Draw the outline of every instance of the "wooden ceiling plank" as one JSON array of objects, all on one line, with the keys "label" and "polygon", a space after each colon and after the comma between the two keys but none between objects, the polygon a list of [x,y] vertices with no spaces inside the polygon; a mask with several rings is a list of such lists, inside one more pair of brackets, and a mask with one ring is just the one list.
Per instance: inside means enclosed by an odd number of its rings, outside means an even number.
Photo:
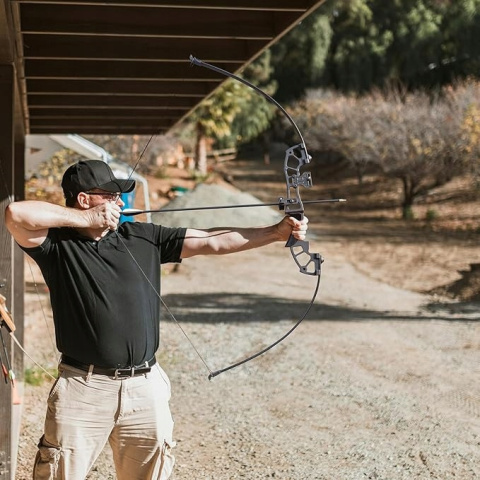
[{"label": "wooden ceiling plank", "polygon": [[156,128],[155,126],[145,127],[137,127],[125,125],[119,125],[112,127],[98,127],[94,128],[90,126],[86,127],[76,127],[63,124],[57,125],[43,126],[30,129],[32,134],[73,134],[71,133],[87,135],[99,134],[106,135],[135,135],[137,134],[146,135],[165,134],[172,128],[173,124],[166,128]]},{"label": "wooden ceiling plank", "polygon": [[[204,0],[177,0],[174,2],[160,2],[153,0],[113,0],[107,4],[111,6],[124,6],[134,8],[170,8],[187,9],[210,10],[258,10],[304,12],[317,2],[310,0],[264,0],[259,4],[258,0],[209,0],[207,4]],[[42,4],[46,3],[56,5],[79,5],[88,6],[101,5],[105,4],[104,0],[15,0],[21,4]]]},{"label": "wooden ceiling plank", "polygon": [[69,110],[65,108],[39,108],[32,109],[31,118],[54,118],[58,119],[81,118],[108,118],[113,117],[123,120],[127,120],[131,118],[148,118],[152,120],[163,119],[176,119],[185,114],[185,109],[173,109],[164,110],[160,109],[154,110],[149,110],[138,108],[121,109],[123,108],[97,110],[87,109],[79,109]]},{"label": "wooden ceiling plank", "polygon": [[197,99],[191,99],[187,97],[171,97],[160,100],[155,97],[109,96],[102,97],[92,96],[78,96],[66,95],[62,96],[52,95],[43,95],[41,96],[34,96],[28,97],[30,108],[44,107],[67,107],[90,108],[102,108],[106,107],[117,108],[135,108],[139,107],[157,109],[164,108],[191,108],[198,102]]},{"label": "wooden ceiling plank", "polygon": [[81,95],[90,94],[103,95],[122,94],[143,96],[148,95],[180,95],[196,97],[203,97],[210,93],[213,88],[211,83],[191,82],[153,82],[102,80],[73,80],[27,79],[27,87],[29,95],[48,94],[76,94]]},{"label": "wooden ceiling plank", "polygon": [[289,12],[247,11],[232,12],[223,10],[205,11],[190,13],[181,9],[151,9],[147,11],[143,9],[135,10],[120,7],[114,8],[107,5],[88,7],[76,5],[61,5],[42,4],[38,5],[24,5],[21,10],[22,33],[77,35],[97,35],[180,38],[234,38],[271,40],[294,21],[296,14]]},{"label": "wooden ceiling plank", "polygon": [[[218,84],[223,79],[219,78],[218,74],[208,69],[190,68],[190,61],[186,57],[184,62],[140,62],[94,61],[54,60],[56,59],[44,60],[31,59],[26,62],[25,71],[27,78],[72,79],[77,79],[81,80],[90,79],[108,80],[113,79],[118,80],[165,81],[195,81],[204,82],[208,81]],[[229,69],[229,64],[221,63],[217,65],[225,69]]]},{"label": "wooden ceiling plank", "polygon": [[99,43],[98,37],[87,36],[77,37],[72,37],[24,34],[25,51],[24,58],[29,59],[35,58],[48,59],[114,59],[124,61],[153,61],[176,61],[183,62],[192,54],[206,61],[221,61],[232,60],[244,62],[263,47],[264,42],[256,40],[241,40],[231,39],[220,42],[207,39],[196,39],[193,45],[191,39],[176,39],[164,38],[158,39],[106,37]]},{"label": "wooden ceiling plank", "polygon": [[[89,119],[75,118],[77,119],[72,118],[69,120],[68,125],[74,125],[77,127],[84,127],[93,126],[91,127],[121,125],[125,124],[125,120],[117,119],[113,116],[108,118]],[[136,126],[151,127],[154,125],[159,128],[163,127],[165,128],[171,125],[172,121],[167,119],[151,121],[153,119],[130,118],[127,123],[128,127]],[[31,119],[31,126],[34,128],[43,126],[56,125],[62,123],[57,121],[56,122],[51,119],[35,119]]]}]

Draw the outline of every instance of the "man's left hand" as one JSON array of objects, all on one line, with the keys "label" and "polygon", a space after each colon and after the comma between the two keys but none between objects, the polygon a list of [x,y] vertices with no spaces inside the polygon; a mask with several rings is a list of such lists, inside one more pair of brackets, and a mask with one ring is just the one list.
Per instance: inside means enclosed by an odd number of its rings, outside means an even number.
[{"label": "man's left hand", "polygon": [[290,235],[299,240],[305,240],[308,227],[308,219],[309,218],[305,217],[301,220],[296,219],[293,217],[286,215],[283,219],[277,226],[279,232],[283,240],[287,241]]}]

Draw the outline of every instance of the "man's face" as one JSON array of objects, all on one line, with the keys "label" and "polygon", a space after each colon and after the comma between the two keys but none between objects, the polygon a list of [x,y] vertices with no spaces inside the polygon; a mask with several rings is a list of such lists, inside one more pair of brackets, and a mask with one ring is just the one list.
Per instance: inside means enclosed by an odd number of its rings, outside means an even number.
[{"label": "man's face", "polygon": [[87,197],[85,199],[88,203],[88,208],[92,208],[99,205],[107,202],[111,202],[117,204],[121,209],[125,204],[121,198],[121,193],[117,192],[113,193],[104,191],[100,189],[93,189],[87,192],[83,192],[81,193]]}]

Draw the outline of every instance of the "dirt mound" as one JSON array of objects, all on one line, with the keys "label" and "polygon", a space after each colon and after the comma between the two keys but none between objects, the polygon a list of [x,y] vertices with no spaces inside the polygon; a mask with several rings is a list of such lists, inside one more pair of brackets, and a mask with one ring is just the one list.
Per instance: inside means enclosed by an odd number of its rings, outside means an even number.
[{"label": "dirt mound", "polygon": [[[186,226],[191,228],[230,227],[243,227],[268,225],[280,221],[283,216],[280,212],[268,207],[261,207],[257,208],[231,208],[216,210],[168,212],[152,214],[153,223],[169,226]],[[222,205],[230,206],[262,203],[259,199],[252,195],[241,191],[235,188],[213,184],[199,184],[195,189],[176,198],[162,208],[166,210],[173,209],[208,207]]]},{"label": "dirt mound", "polygon": [[435,288],[428,293],[443,295],[463,301],[480,301],[480,263],[470,264],[470,270],[458,271],[462,276],[461,278],[447,285]]}]

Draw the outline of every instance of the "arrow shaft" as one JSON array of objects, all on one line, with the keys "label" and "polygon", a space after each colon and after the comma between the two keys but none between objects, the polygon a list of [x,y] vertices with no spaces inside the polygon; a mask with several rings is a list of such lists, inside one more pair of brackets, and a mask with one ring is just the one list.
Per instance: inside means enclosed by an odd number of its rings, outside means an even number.
[{"label": "arrow shaft", "polygon": [[[149,213],[164,213],[188,211],[216,210],[221,209],[251,208],[276,206],[281,208],[281,202],[276,202],[274,203],[258,203],[250,204],[228,205],[193,207],[161,209],[145,210],[129,209],[125,209],[122,211],[122,215],[127,216],[132,216]],[[325,199],[321,200],[316,200],[304,201],[303,204],[326,203],[330,203],[345,202],[345,199]]]}]

